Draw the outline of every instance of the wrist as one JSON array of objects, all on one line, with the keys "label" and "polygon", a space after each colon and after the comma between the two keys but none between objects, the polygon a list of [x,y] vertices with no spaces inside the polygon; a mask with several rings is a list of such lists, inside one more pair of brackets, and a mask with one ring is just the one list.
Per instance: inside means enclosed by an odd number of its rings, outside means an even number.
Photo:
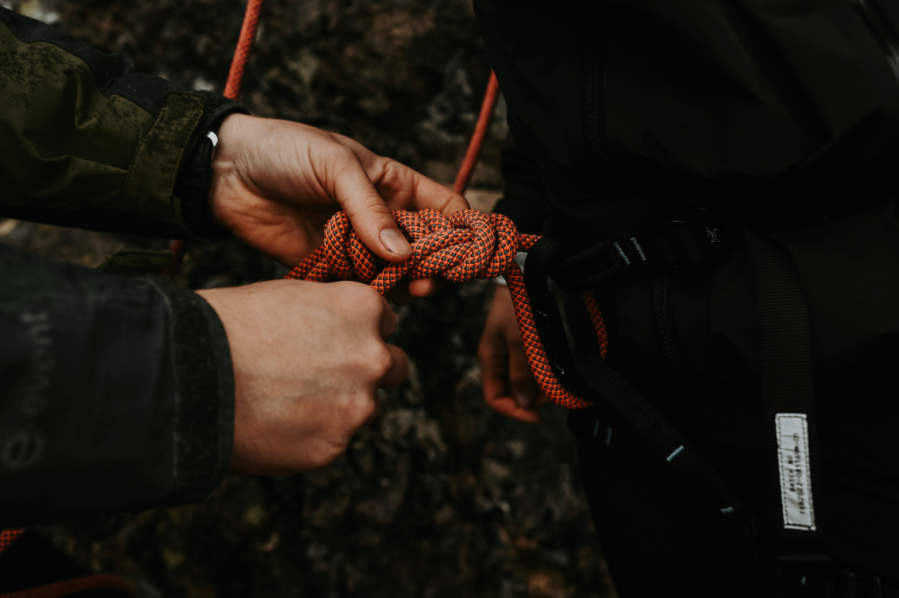
[{"label": "wrist", "polygon": [[248,151],[247,140],[254,136],[249,130],[254,121],[264,120],[247,115],[236,113],[227,115],[222,121],[217,132],[218,141],[211,156],[211,166],[212,178],[209,196],[209,210],[212,218],[218,225],[233,231],[235,222],[246,209],[243,200],[249,195],[243,192],[248,187],[241,174],[240,162]]}]

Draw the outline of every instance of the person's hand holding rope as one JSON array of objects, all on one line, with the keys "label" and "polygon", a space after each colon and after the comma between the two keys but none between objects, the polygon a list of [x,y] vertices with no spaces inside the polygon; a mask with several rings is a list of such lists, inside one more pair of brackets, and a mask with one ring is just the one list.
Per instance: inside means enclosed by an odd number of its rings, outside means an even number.
[{"label": "person's hand holding rope", "polygon": [[[375,154],[350,138],[297,123],[232,114],[224,121],[219,131],[219,141],[213,161],[214,177],[210,197],[212,213],[217,222],[256,249],[290,267],[300,264],[322,241],[324,224],[339,209],[346,211],[355,230],[365,245],[387,262],[402,262],[410,257],[412,248],[397,228],[391,210],[418,210],[429,208],[448,214],[469,207],[467,201],[460,195],[396,161]],[[424,297],[436,290],[435,280],[427,279],[414,282],[390,297],[397,302],[407,302],[413,296]]]},{"label": "person's hand holding rope", "polygon": [[482,386],[486,403],[494,410],[505,416],[528,423],[540,423],[540,416],[537,410],[550,402],[549,397],[540,389],[528,363],[525,347],[516,317],[513,303],[508,287],[497,286],[485,324],[478,350],[478,357],[481,367]]},{"label": "person's hand holding rope", "polygon": [[408,376],[408,358],[401,348],[385,343],[396,327],[396,316],[383,298],[369,286],[350,282],[324,284],[302,281],[278,280],[241,287],[198,292],[214,307],[225,327],[231,349],[235,388],[234,448],[231,463],[232,472],[262,475],[286,475],[322,468],[343,453],[355,431],[377,413],[376,389],[396,386]]},{"label": "person's hand holding rope", "polygon": [[[281,280],[234,288],[199,291],[221,318],[231,346],[235,385],[235,424],[232,472],[283,476],[324,467],[344,451],[354,432],[377,412],[376,390],[400,384],[408,374],[408,358],[402,350],[385,342],[395,328],[395,316],[383,298],[369,286],[350,282],[326,285],[294,280]],[[463,197],[407,167],[373,153],[348,138],[300,124],[232,114],[222,124],[213,161],[214,178],[209,203],[214,219],[248,244],[285,265],[296,266],[322,243],[324,225],[337,210],[344,209],[361,240],[378,256],[390,262],[403,262],[411,257],[411,247],[395,224],[391,210],[432,208],[446,214],[469,207]],[[432,279],[421,279],[390,295],[397,302],[433,293],[437,286]]]}]

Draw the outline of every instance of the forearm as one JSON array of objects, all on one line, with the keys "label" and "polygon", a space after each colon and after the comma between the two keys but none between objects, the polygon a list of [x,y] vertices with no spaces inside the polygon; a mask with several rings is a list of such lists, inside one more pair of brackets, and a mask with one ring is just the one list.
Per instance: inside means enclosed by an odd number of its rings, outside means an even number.
[{"label": "forearm", "polygon": [[70,264],[53,263],[0,246],[0,339],[0,488],[0,527],[51,522],[85,516],[192,502],[202,499],[220,483],[230,461],[233,432],[233,378],[227,339],[216,314],[201,297],[158,279],[135,279],[106,274]]},{"label": "forearm", "polygon": [[230,113],[244,110],[226,99],[210,94],[186,90],[160,78],[133,72],[130,60],[120,55],[106,55],[75,38],[0,7],[0,184],[0,216],[94,229],[182,238],[188,235],[178,198],[173,192],[177,174],[189,150],[213,122]]}]

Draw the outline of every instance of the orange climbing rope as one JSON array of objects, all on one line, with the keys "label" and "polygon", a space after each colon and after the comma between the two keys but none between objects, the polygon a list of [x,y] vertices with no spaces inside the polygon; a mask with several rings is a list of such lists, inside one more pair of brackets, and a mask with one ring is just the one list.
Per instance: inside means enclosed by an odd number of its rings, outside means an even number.
[{"label": "orange climbing rope", "polygon": [[[515,261],[516,252],[527,251],[541,238],[537,235],[520,234],[510,218],[501,214],[484,214],[476,210],[464,210],[445,216],[435,210],[428,209],[418,212],[395,211],[394,216],[398,226],[410,242],[413,250],[411,258],[403,263],[389,263],[376,257],[361,241],[353,229],[345,212],[336,213],[326,225],[323,244],[301,264],[288,273],[285,278],[323,282],[337,280],[354,280],[368,283],[381,294],[385,294],[404,277],[412,279],[440,276],[455,282],[463,282],[478,278],[491,279],[503,274],[511,293],[529,364],[539,385],[549,398],[563,406],[574,409],[588,407],[591,403],[572,393],[563,386],[552,371],[534,321],[526,291],[523,274]],[[584,298],[596,332],[602,356],[606,355],[607,337],[601,313],[592,294],[586,291]]]},{"label": "orange climbing rope", "polygon": [[12,529],[0,530],[0,554],[6,551],[25,530],[23,527],[19,529]]},{"label": "orange climbing rope", "polygon": [[[255,40],[258,23],[262,5],[262,0],[249,0],[243,20],[240,34],[231,65],[223,96],[236,102],[239,97],[247,61]],[[189,244],[188,240],[175,240],[171,245],[172,260],[161,275],[172,279],[178,272],[183,262]]]},{"label": "orange climbing rope", "polygon": [[[102,591],[104,596],[111,598],[118,597],[134,597],[136,594],[131,584],[115,576],[104,574],[89,574],[36,587],[5,593],[0,593],[0,598],[57,598],[84,593],[94,590]],[[25,528],[0,530],[0,556],[10,548],[26,530]]]},{"label": "orange climbing rope", "polygon": [[498,98],[499,86],[495,73],[491,71],[490,76],[477,123],[465,157],[458,173],[453,187],[454,191],[461,194],[465,192],[478,160],[492,115]]},{"label": "orange climbing rope", "polygon": [[246,65],[251,50],[255,40],[258,23],[262,5],[262,0],[249,0],[247,6],[239,38],[230,69],[224,92],[225,97],[236,101],[239,97]]},{"label": "orange climbing rope", "polygon": [[59,598],[76,595],[80,596],[99,595],[109,598],[136,598],[136,591],[126,580],[107,574],[91,574],[58,582],[9,593],[0,594],[0,598]]}]

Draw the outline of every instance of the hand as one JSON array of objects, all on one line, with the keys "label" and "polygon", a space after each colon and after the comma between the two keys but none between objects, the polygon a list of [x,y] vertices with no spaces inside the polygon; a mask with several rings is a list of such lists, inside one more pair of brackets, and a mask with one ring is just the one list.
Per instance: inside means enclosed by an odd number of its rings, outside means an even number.
[{"label": "hand", "polygon": [[[376,155],[349,138],[297,123],[234,114],[225,118],[218,132],[219,141],[213,157],[213,181],[209,199],[212,215],[219,224],[256,249],[290,267],[300,264],[322,241],[324,224],[340,207],[346,211],[356,232],[366,246],[389,262],[403,262],[411,256],[411,247],[396,226],[391,211],[399,209],[412,210],[431,208],[446,214],[470,207],[462,196],[393,160]],[[429,295],[436,287],[433,280],[426,279],[411,283],[409,291],[416,296]]]},{"label": "hand", "polygon": [[231,350],[235,384],[235,426],[231,472],[264,475],[288,475],[322,468],[343,453],[356,430],[373,417],[377,410],[376,389],[398,385],[408,376],[408,358],[400,348],[384,343],[396,326],[396,317],[383,298],[369,286],[351,282],[325,284],[281,279],[242,287],[199,291],[221,318]]},{"label": "hand", "polygon": [[487,404],[496,411],[511,418],[530,423],[539,423],[541,419],[536,409],[549,402],[548,397],[540,390],[531,372],[508,288],[497,285],[478,350],[478,356],[481,366],[482,385]]}]

